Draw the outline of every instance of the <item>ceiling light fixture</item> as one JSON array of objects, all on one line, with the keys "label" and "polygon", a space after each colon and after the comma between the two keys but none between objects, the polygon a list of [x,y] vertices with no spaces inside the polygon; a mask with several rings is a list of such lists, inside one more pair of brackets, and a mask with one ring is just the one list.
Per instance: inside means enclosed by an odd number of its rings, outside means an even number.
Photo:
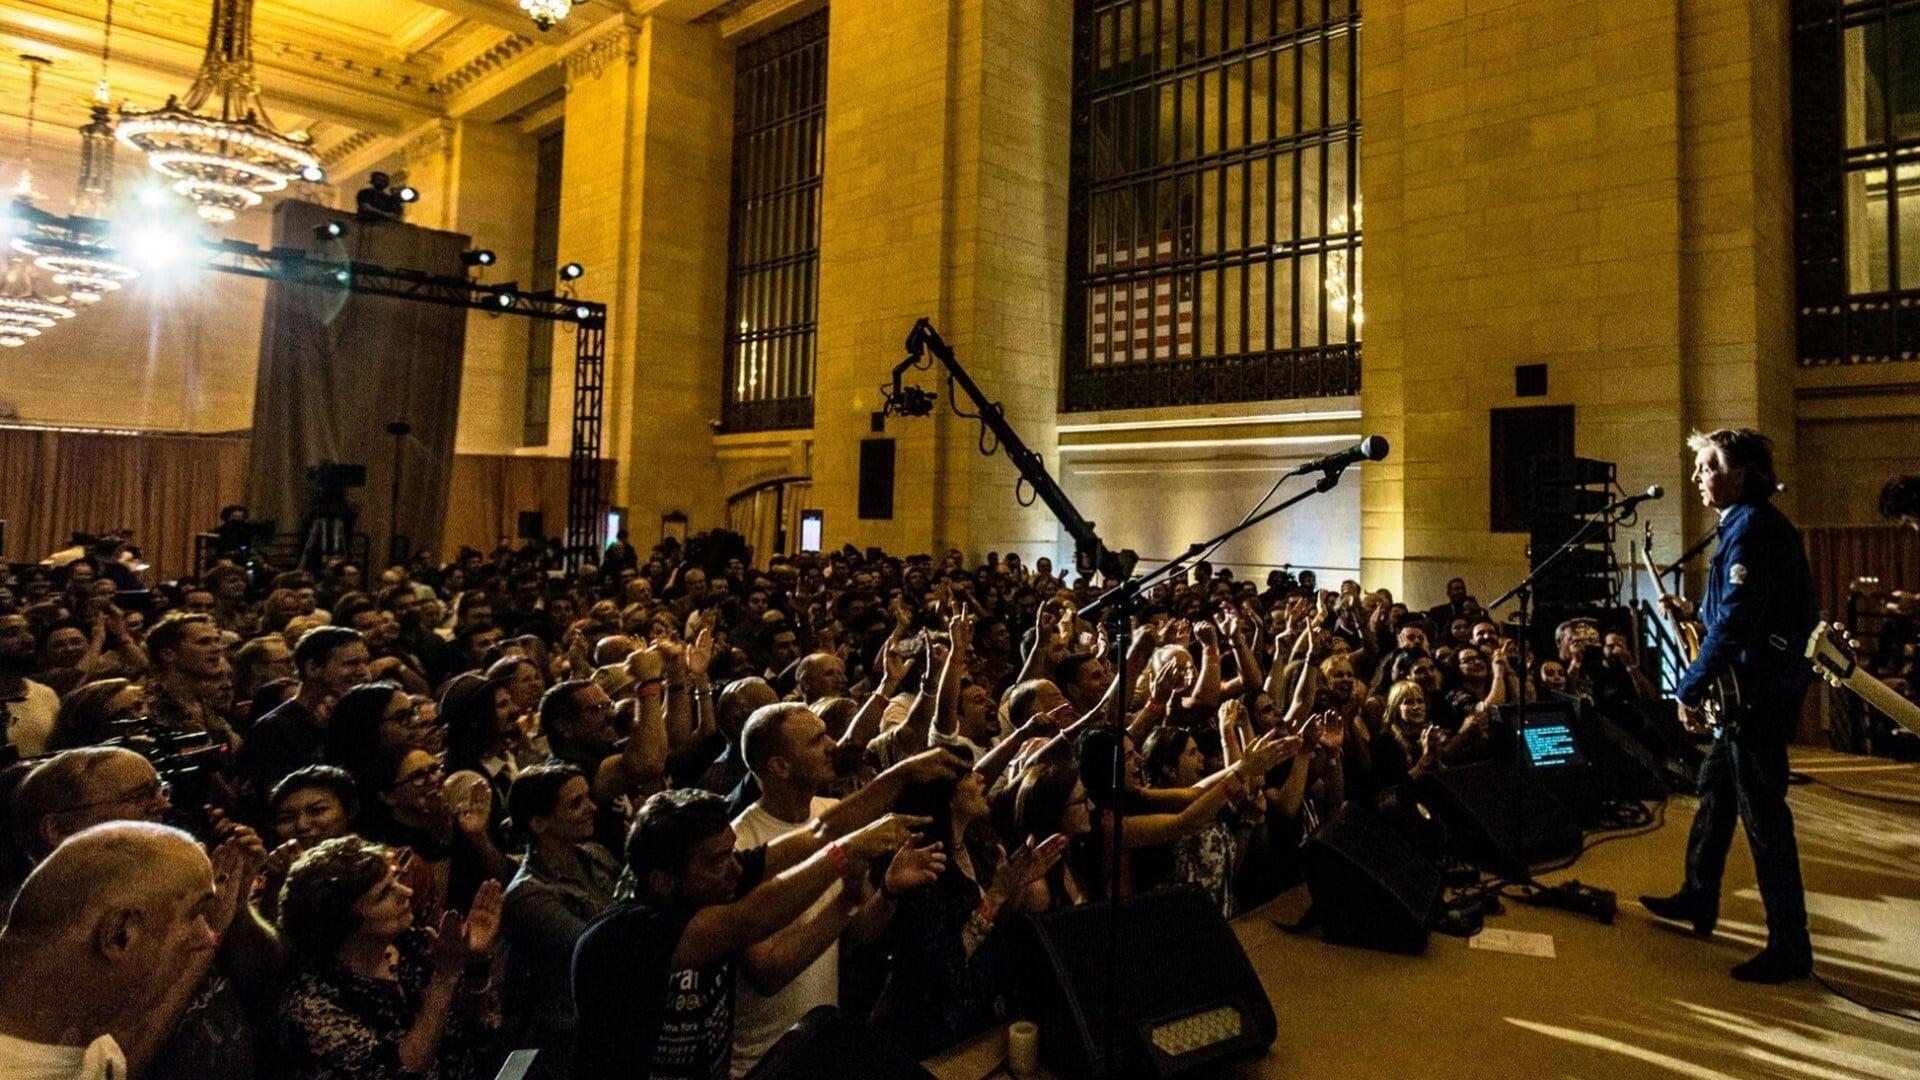
[{"label": "ceiling light fixture", "polygon": [[214,0],[203,63],[185,99],[170,97],[164,106],[151,110],[122,110],[118,140],[147,153],[150,166],[173,180],[175,189],[196,203],[199,216],[216,223],[231,221],[239,211],[261,204],[264,193],[277,192],[320,166],[305,136],[283,134],[274,127],[262,102],[253,62],[251,34],[252,0]]},{"label": "ceiling light fixture", "polygon": [[27,115],[27,141],[20,172],[12,191],[13,197],[31,202],[44,197],[37,189],[32,174],[38,92],[42,71],[51,64],[50,60],[36,55],[20,54],[20,60],[27,65],[29,76],[29,95]]},{"label": "ceiling light fixture", "polygon": [[534,23],[538,31],[545,32],[556,24],[566,19],[576,4],[573,0],[519,0],[519,6]]}]

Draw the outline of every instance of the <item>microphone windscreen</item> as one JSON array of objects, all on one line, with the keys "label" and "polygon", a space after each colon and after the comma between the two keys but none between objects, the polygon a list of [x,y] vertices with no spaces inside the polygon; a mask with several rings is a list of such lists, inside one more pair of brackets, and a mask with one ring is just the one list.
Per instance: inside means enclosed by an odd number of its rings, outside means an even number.
[{"label": "microphone windscreen", "polygon": [[1656,484],[1650,486],[1646,492],[1649,499],[1661,499],[1664,495],[1664,490],[1662,486]]},{"label": "microphone windscreen", "polygon": [[1361,444],[1362,452],[1367,461],[1381,461],[1388,455],[1389,447],[1388,441],[1383,437],[1375,435],[1366,437]]}]

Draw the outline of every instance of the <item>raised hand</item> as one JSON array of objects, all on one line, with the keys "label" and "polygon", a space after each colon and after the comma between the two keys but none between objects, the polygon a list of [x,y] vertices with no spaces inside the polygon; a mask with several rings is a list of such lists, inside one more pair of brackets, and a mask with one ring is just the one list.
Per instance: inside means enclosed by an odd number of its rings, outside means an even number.
[{"label": "raised hand", "polygon": [[976,619],[967,603],[963,601],[958,604],[956,613],[947,620],[947,629],[955,652],[963,658],[969,654]]},{"label": "raised hand", "polygon": [[906,656],[898,648],[900,636],[897,631],[888,637],[881,647],[876,666],[883,673],[883,688],[890,690],[899,686],[912,669],[914,658]]},{"label": "raised hand", "polygon": [[457,978],[461,974],[468,957],[465,921],[459,912],[450,909],[443,913],[439,924],[435,928],[430,954],[431,963],[436,976]]},{"label": "raised hand", "polygon": [[265,860],[265,853],[257,835],[244,826],[236,826],[236,830],[244,830],[245,836],[235,835],[217,845],[210,857],[215,885],[214,901],[208,913],[208,923],[218,933],[225,934],[244,907],[261,865]]},{"label": "raised hand", "polygon": [[893,852],[909,841],[914,831],[931,824],[931,817],[889,814],[844,837],[839,843],[849,856],[862,859],[873,859]]},{"label": "raised hand", "polygon": [[1158,636],[1153,625],[1149,623],[1133,628],[1127,658],[1130,669],[1137,670],[1148,662],[1158,645]]},{"label": "raised hand", "polygon": [[938,841],[920,842],[911,837],[898,847],[888,864],[883,880],[887,891],[895,894],[934,884],[945,870],[947,858],[942,846]]},{"label": "raised hand", "polygon": [[464,932],[464,943],[468,959],[478,959],[490,956],[496,943],[500,927],[503,902],[503,890],[497,879],[488,879],[481,884],[466,916]]},{"label": "raised hand", "polygon": [[1041,879],[1057,864],[1067,851],[1069,838],[1062,834],[1056,833],[1037,844],[1031,839],[1009,854],[995,879],[993,889],[1004,897],[1017,897],[1032,883]]},{"label": "raised hand", "polygon": [[661,649],[661,643],[657,643],[647,648],[635,651],[628,657],[626,664],[628,671],[637,682],[647,682],[664,677],[666,658]]},{"label": "raised hand", "polygon": [[897,775],[903,783],[910,784],[949,780],[959,777],[967,770],[967,764],[955,754],[940,748],[932,748],[913,755],[897,763],[887,772]]},{"label": "raised hand", "polygon": [[259,874],[269,894],[275,894],[287,876],[294,861],[302,851],[302,844],[296,839],[290,839],[273,849],[261,864]]},{"label": "raised hand", "polygon": [[704,683],[714,652],[714,643],[711,631],[703,626],[685,651],[684,662],[690,676]]},{"label": "raised hand", "polygon": [[1305,740],[1300,735],[1284,735],[1276,730],[1271,730],[1249,745],[1243,755],[1242,761],[1247,775],[1263,775],[1285,761],[1297,756],[1305,747]]},{"label": "raised hand", "polygon": [[1151,686],[1151,700],[1165,706],[1169,705],[1182,686],[1181,667],[1174,663],[1167,663],[1153,678]]}]

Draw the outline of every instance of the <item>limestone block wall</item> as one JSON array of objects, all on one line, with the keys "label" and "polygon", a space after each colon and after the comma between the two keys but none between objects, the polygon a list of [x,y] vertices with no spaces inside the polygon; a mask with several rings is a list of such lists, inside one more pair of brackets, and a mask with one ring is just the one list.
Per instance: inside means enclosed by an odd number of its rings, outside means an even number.
[{"label": "limestone block wall", "polygon": [[[1790,254],[1787,211],[1784,13],[1739,0],[1572,5],[1544,0],[1497,4],[1457,0],[1413,0],[1369,7],[1362,47],[1368,310],[1363,405],[1368,427],[1396,440],[1396,462],[1368,474],[1363,500],[1363,560],[1370,580],[1399,585],[1418,602],[1440,594],[1446,577],[1463,572],[1477,592],[1493,592],[1525,571],[1524,537],[1489,531],[1488,409],[1525,404],[1574,404],[1577,454],[1615,461],[1629,490],[1660,482],[1674,494],[1649,511],[1670,554],[1709,525],[1687,495],[1684,436],[1691,427],[1751,423],[1770,430],[1792,457]],[[1543,398],[1516,398],[1513,367],[1545,362],[1550,390]]]}]

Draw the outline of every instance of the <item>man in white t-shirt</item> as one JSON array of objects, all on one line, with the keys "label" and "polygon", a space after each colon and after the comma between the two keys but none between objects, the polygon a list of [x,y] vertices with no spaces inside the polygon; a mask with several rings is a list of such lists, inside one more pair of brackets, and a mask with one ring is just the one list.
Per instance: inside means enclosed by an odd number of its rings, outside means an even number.
[{"label": "man in white t-shirt", "polygon": [[[840,902],[843,884],[836,882],[795,922],[746,951],[736,998],[732,1074],[736,1080],[752,1068],[788,1028],[817,1006],[838,1004],[839,942],[844,933],[856,944],[877,940],[894,913],[894,898],[906,890],[932,884],[944,866],[944,855],[935,847],[904,847],[894,854],[879,888],[857,907]],[[786,702],[761,707],[748,718],[741,735],[742,753],[763,794],[732,821],[738,850],[754,848],[806,824],[837,804],[835,800],[818,796],[836,778],[832,762],[834,741],[819,716],[801,704]]]},{"label": "man in white t-shirt", "polygon": [[[221,903],[208,857],[187,833],[151,823],[120,821],[88,828],[65,841],[25,879],[0,937],[0,1075],[12,1080],[125,1080],[136,1075],[166,1040],[211,964],[219,938],[209,924]],[[224,896],[229,905],[238,894],[235,889]]]},{"label": "man in white t-shirt", "polygon": [[4,730],[0,732],[0,746],[11,742],[23,757],[43,754],[59,705],[59,696],[51,688],[27,677],[34,669],[37,651],[35,636],[27,619],[19,615],[0,615],[0,716],[4,716]]}]

